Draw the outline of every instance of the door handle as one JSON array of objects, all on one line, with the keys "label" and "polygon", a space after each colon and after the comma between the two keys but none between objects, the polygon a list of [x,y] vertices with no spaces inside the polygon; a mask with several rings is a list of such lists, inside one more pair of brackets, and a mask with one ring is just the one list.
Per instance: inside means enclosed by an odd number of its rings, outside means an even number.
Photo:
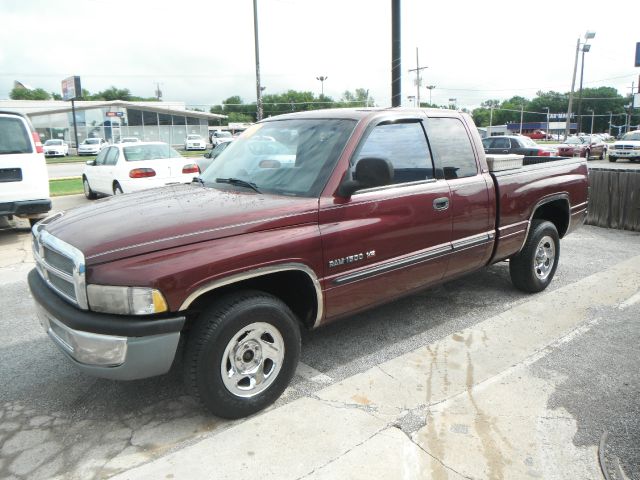
[{"label": "door handle", "polygon": [[502,153],[508,154],[509,151],[506,149],[501,151],[503,152]]},{"label": "door handle", "polygon": [[436,198],[433,202],[433,208],[436,210],[442,211],[448,209],[449,205],[449,199],[446,197],[439,197],[441,198]]}]

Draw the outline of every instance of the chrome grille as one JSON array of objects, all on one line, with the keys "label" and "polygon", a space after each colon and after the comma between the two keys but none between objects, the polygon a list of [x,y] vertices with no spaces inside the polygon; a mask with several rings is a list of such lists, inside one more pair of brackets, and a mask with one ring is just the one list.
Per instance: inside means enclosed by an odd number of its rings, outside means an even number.
[{"label": "chrome grille", "polygon": [[33,228],[33,251],[37,270],[45,282],[64,299],[83,309],[87,309],[84,256],[78,249],[50,234],[44,229],[47,223],[46,219]]}]

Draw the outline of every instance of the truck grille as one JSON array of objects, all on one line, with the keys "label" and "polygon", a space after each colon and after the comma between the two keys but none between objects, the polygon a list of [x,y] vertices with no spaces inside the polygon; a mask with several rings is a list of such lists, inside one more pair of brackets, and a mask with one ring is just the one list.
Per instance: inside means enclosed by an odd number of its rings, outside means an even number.
[{"label": "truck grille", "polygon": [[35,226],[33,230],[33,251],[37,270],[45,282],[64,299],[83,309],[87,309],[84,256],[79,250],[47,232],[45,228],[47,219]]}]

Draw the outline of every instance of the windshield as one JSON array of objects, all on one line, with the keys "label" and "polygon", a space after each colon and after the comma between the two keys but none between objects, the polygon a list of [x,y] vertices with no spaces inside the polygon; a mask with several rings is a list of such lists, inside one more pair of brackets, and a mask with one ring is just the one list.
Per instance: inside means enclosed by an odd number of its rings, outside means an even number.
[{"label": "windshield", "polygon": [[99,144],[99,139],[91,138],[93,139],[88,139],[84,140],[83,144]]},{"label": "windshield", "polygon": [[45,146],[56,145],[62,145],[62,141],[60,140],[55,140],[49,139],[51,140],[47,140],[44,144]]},{"label": "windshield", "polygon": [[187,139],[188,138],[190,140],[198,140],[202,138],[198,135],[188,135]]},{"label": "windshield", "polygon": [[356,124],[353,120],[332,120],[302,119],[273,121],[255,125],[247,130],[221,153],[201,177],[206,186],[229,189],[238,187],[227,183],[216,182],[217,179],[236,179],[252,183],[262,192],[309,197],[317,197],[326,183],[345,144]]},{"label": "windshield", "polygon": [[152,144],[150,145],[133,145],[124,147],[123,150],[126,161],[137,161],[176,158],[183,159],[183,157],[175,150],[166,144]]},{"label": "windshield", "polygon": [[214,135],[215,136],[219,138],[231,138],[232,136],[230,132],[222,131],[217,131],[219,132],[215,132]]},{"label": "windshield", "polygon": [[584,142],[584,138],[582,137],[568,137],[565,143],[568,144],[576,144],[574,145],[583,144]]},{"label": "windshield", "polygon": [[622,137],[622,140],[629,141],[640,141],[640,131],[636,131],[638,132],[630,132],[626,134]]}]

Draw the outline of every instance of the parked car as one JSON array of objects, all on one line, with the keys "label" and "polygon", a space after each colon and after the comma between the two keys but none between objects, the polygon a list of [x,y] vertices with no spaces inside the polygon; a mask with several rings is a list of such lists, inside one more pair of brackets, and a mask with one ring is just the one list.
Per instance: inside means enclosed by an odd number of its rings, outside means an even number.
[{"label": "parked car", "polygon": [[48,175],[43,146],[37,133],[26,116],[11,111],[0,111],[0,216],[10,217],[15,216],[29,219],[32,225],[46,214],[51,208]]},{"label": "parked car", "polygon": [[220,143],[233,139],[231,132],[227,131],[220,130],[216,130],[211,133],[211,142],[213,146],[217,146]]},{"label": "parked car", "polygon": [[552,136],[543,130],[537,130],[528,133],[524,133],[524,135],[532,139],[537,139],[535,140],[542,139],[548,139],[552,138]]},{"label": "parked car", "polygon": [[77,152],[79,156],[86,155],[96,155],[102,151],[105,148],[109,146],[108,142],[101,138],[86,138],[79,146]]},{"label": "parked car", "polygon": [[[588,175],[585,159],[573,158],[501,171],[490,170],[471,116],[451,110],[339,109],[302,112],[267,118],[237,139],[200,177],[200,182],[140,192],[72,210],[43,221],[33,230],[35,268],[27,277],[43,326],[54,343],[85,373],[114,379],[129,380],[163,374],[180,361],[187,388],[217,416],[235,418],[250,415],[275,402],[293,378],[300,357],[301,329],[315,328],[507,259],[513,285],[526,292],[540,292],[549,286],[560,261],[560,240],[583,223],[587,212]],[[294,162],[283,163],[265,152],[275,146],[292,155]],[[252,133],[274,138],[269,147],[254,148]]]},{"label": "parked car", "polygon": [[184,150],[206,150],[206,146],[207,144],[205,140],[199,135],[194,134],[190,134],[185,138],[184,145]]},{"label": "parked car", "polygon": [[178,152],[165,143],[159,142],[141,142],[130,144],[119,144],[108,147],[98,154],[96,159],[87,161],[82,177],[85,196],[89,199],[94,199],[98,195],[115,195],[152,188],[165,185],[191,182],[199,172],[197,165],[181,156]]},{"label": "parked car", "polygon": [[139,138],[135,137],[122,137],[119,143],[139,143],[141,140]]},{"label": "parked car", "polygon": [[596,158],[602,160],[606,156],[607,146],[599,136],[595,135],[585,135],[583,136],[578,136],[568,137],[563,144],[558,147],[558,155],[567,157],[583,157],[587,159]]},{"label": "parked car", "polygon": [[220,143],[211,150],[203,155],[204,158],[202,160],[198,159],[197,163],[201,172],[204,172],[209,165],[224,151],[226,150],[228,146],[232,144],[233,139]]},{"label": "parked car", "polygon": [[609,149],[608,158],[610,162],[615,162],[619,159],[627,159],[633,162],[640,161],[640,130],[629,132],[623,135],[621,139],[613,143]]},{"label": "parked car", "polygon": [[69,147],[67,143],[62,140],[58,139],[50,139],[45,141],[43,148],[45,157],[62,156],[67,156],[69,153]]},{"label": "parked car", "polygon": [[551,156],[556,154],[556,149],[539,145],[530,138],[525,136],[495,136],[482,139],[482,142],[485,152],[489,154],[518,154],[528,156]]}]

